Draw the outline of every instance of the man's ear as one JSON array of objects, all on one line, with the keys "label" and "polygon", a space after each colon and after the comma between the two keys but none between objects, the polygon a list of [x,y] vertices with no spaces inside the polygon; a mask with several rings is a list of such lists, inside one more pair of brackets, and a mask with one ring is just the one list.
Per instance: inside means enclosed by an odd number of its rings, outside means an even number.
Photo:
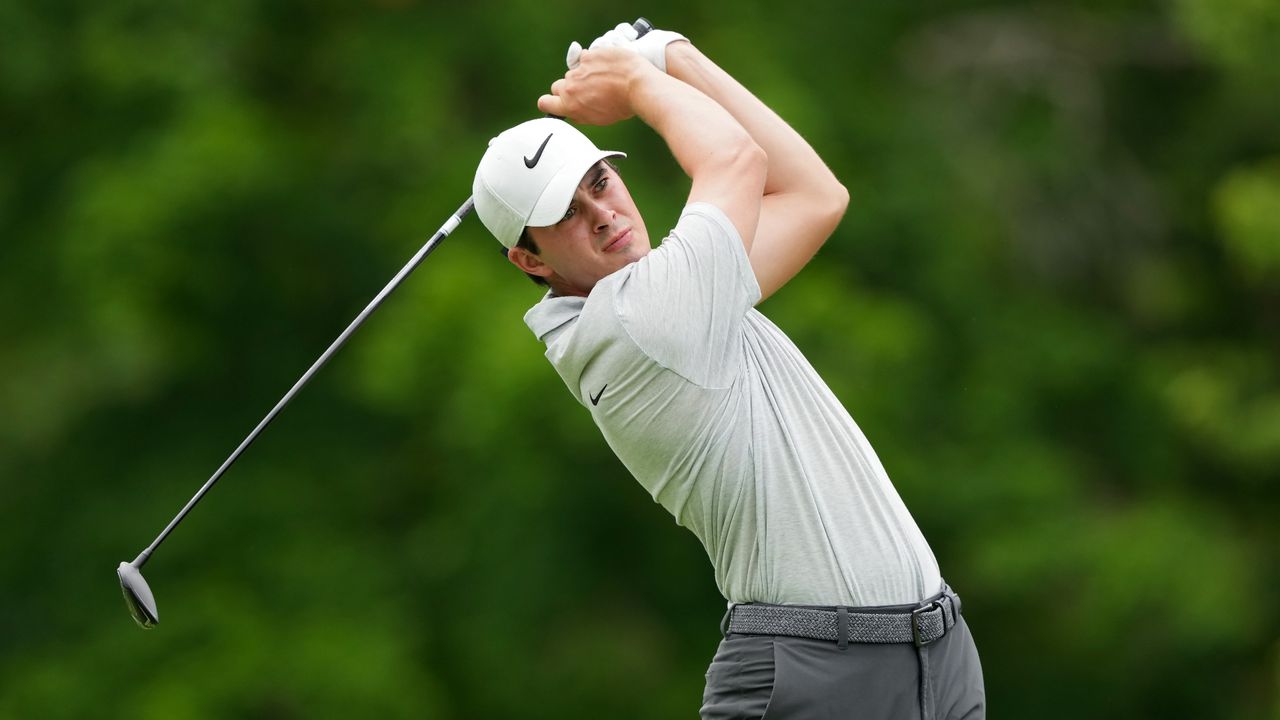
[{"label": "man's ear", "polygon": [[540,257],[521,247],[512,247],[507,254],[508,260],[526,273],[545,278],[551,276],[554,272],[551,267],[542,261]]}]

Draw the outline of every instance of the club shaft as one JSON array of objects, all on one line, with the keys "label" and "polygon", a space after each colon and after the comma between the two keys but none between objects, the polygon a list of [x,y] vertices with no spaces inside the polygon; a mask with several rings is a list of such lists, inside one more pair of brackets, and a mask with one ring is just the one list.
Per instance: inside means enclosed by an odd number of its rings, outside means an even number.
[{"label": "club shaft", "polygon": [[460,207],[377,295],[312,365],[249,434],[195,494],[156,538],[131,564],[140,569],[154,551],[240,456],[287,405],[293,398],[347,341],[350,337],[382,303],[426,258],[461,222],[473,209],[473,199],[469,198]]}]

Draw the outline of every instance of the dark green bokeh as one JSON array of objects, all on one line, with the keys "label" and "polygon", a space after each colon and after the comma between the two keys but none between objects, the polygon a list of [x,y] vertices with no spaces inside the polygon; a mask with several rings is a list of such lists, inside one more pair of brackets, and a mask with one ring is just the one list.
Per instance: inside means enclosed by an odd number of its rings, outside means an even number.
[{"label": "dark green bokeh", "polygon": [[[137,630],[122,603],[113,568],[141,550],[317,355],[463,199],[487,138],[536,112],[532,101],[560,72],[565,48],[636,12],[685,33],[807,136],[854,196],[847,220],[808,270],[763,307],[804,350],[867,433],[962,597],[982,654],[993,718],[1280,717],[1280,160],[1280,5],[1252,0],[1053,4],[983,3],[654,3],[640,8],[527,1],[454,7],[417,2],[0,2],[0,548],[0,718],[665,718],[694,716],[723,606],[702,549],[632,482],[546,361],[520,317],[539,292],[502,260],[476,220],[468,220],[279,419],[145,568],[163,619],[155,632]],[[688,187],[658,138],[637,121],[591,132],[600,144],[631,151],[623,171],[655,234],[670,226]]]}]

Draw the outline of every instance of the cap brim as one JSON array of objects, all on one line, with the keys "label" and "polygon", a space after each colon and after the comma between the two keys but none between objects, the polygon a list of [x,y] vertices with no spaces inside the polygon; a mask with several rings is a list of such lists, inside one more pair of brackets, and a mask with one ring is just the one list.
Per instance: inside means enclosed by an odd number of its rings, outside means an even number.
[{"label": "cap brim", "polygon": [[567,163],[561,168],[546,186],[530,214],[527,225],[534,227],[543,227],[556,224],[563,218],[571,203],[580,182],[590,168],[603,159],[610,157],[626,157],[625,153],[614,151],[599,151]]}]

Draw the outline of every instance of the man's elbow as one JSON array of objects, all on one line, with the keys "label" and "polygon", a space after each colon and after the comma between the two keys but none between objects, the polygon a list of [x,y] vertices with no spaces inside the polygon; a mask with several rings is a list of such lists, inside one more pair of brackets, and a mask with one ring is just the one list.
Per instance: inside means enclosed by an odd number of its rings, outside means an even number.
[{"label": "man's elbow", "polygon": [[734,173],[745,181],[754,181],[760,186],[762,194],[768,173],[769,160],[766,151],[748,135],[736,146],[734,156]]},{"label": "man's elbow", "polygon": [[848,190],[838,181],[833,178],[829,185],[814,199],[814,210],[817,220],[823,227],[823,242],[837,227],[846,213],[850,198]]},{"label": "man's elbow", "polygon": [[845,214],[847,210],[850,198],[849,192],[845,186],[838,181],[833,181],[833,185],[829,191],[826,203],[828,207],[830,216],[833,218],[833,225],[838,224]]},{"label": "man's elbow", "polygon": [[765,150],[758,144],[744,130],[728,137],[723,137],[690,175],[696,179],[700,173],[709,178],[722,178],[745,190],[749,186],[758,186],[758,192],[762,193],[768,171],[768,157]]}]

